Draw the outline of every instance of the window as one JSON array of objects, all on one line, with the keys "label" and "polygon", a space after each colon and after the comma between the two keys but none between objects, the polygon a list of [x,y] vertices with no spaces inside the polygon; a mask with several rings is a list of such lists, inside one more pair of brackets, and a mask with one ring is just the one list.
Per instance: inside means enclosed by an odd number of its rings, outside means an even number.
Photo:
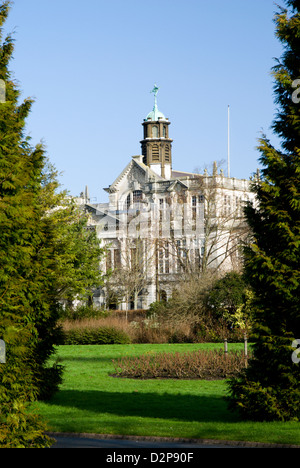
[{"label": "window", "polygon": [[192,219],[195,220],[196,220],[197,210],[197,198],[196,196],[192,196]]},{"label": "window", "polygon": [[160,249],[159,252],[159,273],[163,274],[164,272],[164,254],[163,249]]},{"label": "window", "polygon": [[114,249],[114,268],[117,268],[121,266],[121,254],[120,249]]},{"label": "window", "polygon": [[159,249],[158,254],[158,266],[159,266],[158,270],[160,274],[169,274],[170,272],[169,252],[169,248],[167,244],[166,246]]},{"label": "window", "polygon": [[106,271],[113,269],[115,269],[121,266],[121,253],[120,249],[116,248],[112,248],[114,249],[110,249],[107,251],[106,260]]},{"label": "window", "polygon": [[110,250],[107,251],[106,262],[106,271],[110,270],[112,267],[112,251]]},{"label": "window", "polygon": [[152,134],[153,138],[158,138],[158,128],[157,126],[153,126],[152,129]]},{"label": "window", "polygon": [[224,201],[223,212],[225,216],[230,214],[231,210],[231,197],[228,195],[224,195]]},{"label": "window", "polygon": [[134,205],[136,203],[140,203],[142,201],[143,193],[141,190],[137,190],[133,192],[133,201]]},{"label": "window", "polygon": [[131,196],[129,193],[126,200],[126,210],[128,211],[130,207],[131,203]]},{"label": "window", "polygon": [[242,208],[242,201],[241,197],[236,196],[238,197],[235,198],[236,204],[236,206],[235,207],[237,216],[242,216],[243,213]]}]

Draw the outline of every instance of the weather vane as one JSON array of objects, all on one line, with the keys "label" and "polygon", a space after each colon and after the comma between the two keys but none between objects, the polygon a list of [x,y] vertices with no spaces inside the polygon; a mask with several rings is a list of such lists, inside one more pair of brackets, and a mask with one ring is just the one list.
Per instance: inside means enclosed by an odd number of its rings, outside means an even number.
[{"label": "weather vane", "polygon": [[159,89],[156,84],[155,84],[153,89],[149,92],[152,93],[154,93],[154,109],[157,108],[157,94]]}]

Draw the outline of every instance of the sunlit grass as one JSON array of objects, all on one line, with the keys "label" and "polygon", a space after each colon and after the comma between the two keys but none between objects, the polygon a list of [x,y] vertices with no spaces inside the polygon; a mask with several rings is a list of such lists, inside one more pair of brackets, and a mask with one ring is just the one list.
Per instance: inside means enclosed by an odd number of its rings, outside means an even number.
[{"label": "sunlit grass", "polygon": [[[300,423],[257,423],[242,421],[237,414],[233,414],[228,410],[225,398],[228,390],[226,381],[178,380],[165,379],[145,380],[118,378],[111,376],[114,372],[112,360],[124,356],[136,356],[142,353],[149,353],[179,351],[189,351],[202,348],[219,349],[223,344],[136,344],[130,345],[78,346],[62,346],[58,348],[58,354],[65,368],[64,381],[60,390],[50,402],[38,404],[40,413],[48,422],[49,430],[61,432],[85,432],[90,433],[197,438],[205,438],[229,440],[243,440],[273,443],[300,444]],[[242,349],[242,344],[229,345],[229,350]]]}]

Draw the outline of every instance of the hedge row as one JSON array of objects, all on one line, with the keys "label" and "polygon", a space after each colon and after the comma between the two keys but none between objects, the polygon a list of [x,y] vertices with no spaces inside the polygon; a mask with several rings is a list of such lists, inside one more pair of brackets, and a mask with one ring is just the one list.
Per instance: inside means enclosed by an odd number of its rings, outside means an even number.
[{"label": "hedge row", "polygon": [[131,342],[129,336],[125,332],[116,329],[112,327],[102,327],[100,328],[82,328],[69,330],[64,332],[63,340],[63,344],[68,345],[95,345],[120,344],[127,344]]}]

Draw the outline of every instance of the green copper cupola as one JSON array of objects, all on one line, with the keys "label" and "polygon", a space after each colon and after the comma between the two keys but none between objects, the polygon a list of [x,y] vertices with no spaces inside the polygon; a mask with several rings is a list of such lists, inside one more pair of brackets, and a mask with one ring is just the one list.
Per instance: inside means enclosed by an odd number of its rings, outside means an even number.
[{"label": "green copper cupola", "polygon": [[166,179],[171,179],[172,161],[172,155],[171,153],[173,140],[169,138],[169,127],[170,123],[163,113],[158,110],[157,99],[157,95],[159,88],[155,85],[151,92],[154,94],[154,105],[153,109],[144,120],[142,124],[144,128],[144,137],[141,143],[142,148],[143,162],[148,166],[156,173]]}]

